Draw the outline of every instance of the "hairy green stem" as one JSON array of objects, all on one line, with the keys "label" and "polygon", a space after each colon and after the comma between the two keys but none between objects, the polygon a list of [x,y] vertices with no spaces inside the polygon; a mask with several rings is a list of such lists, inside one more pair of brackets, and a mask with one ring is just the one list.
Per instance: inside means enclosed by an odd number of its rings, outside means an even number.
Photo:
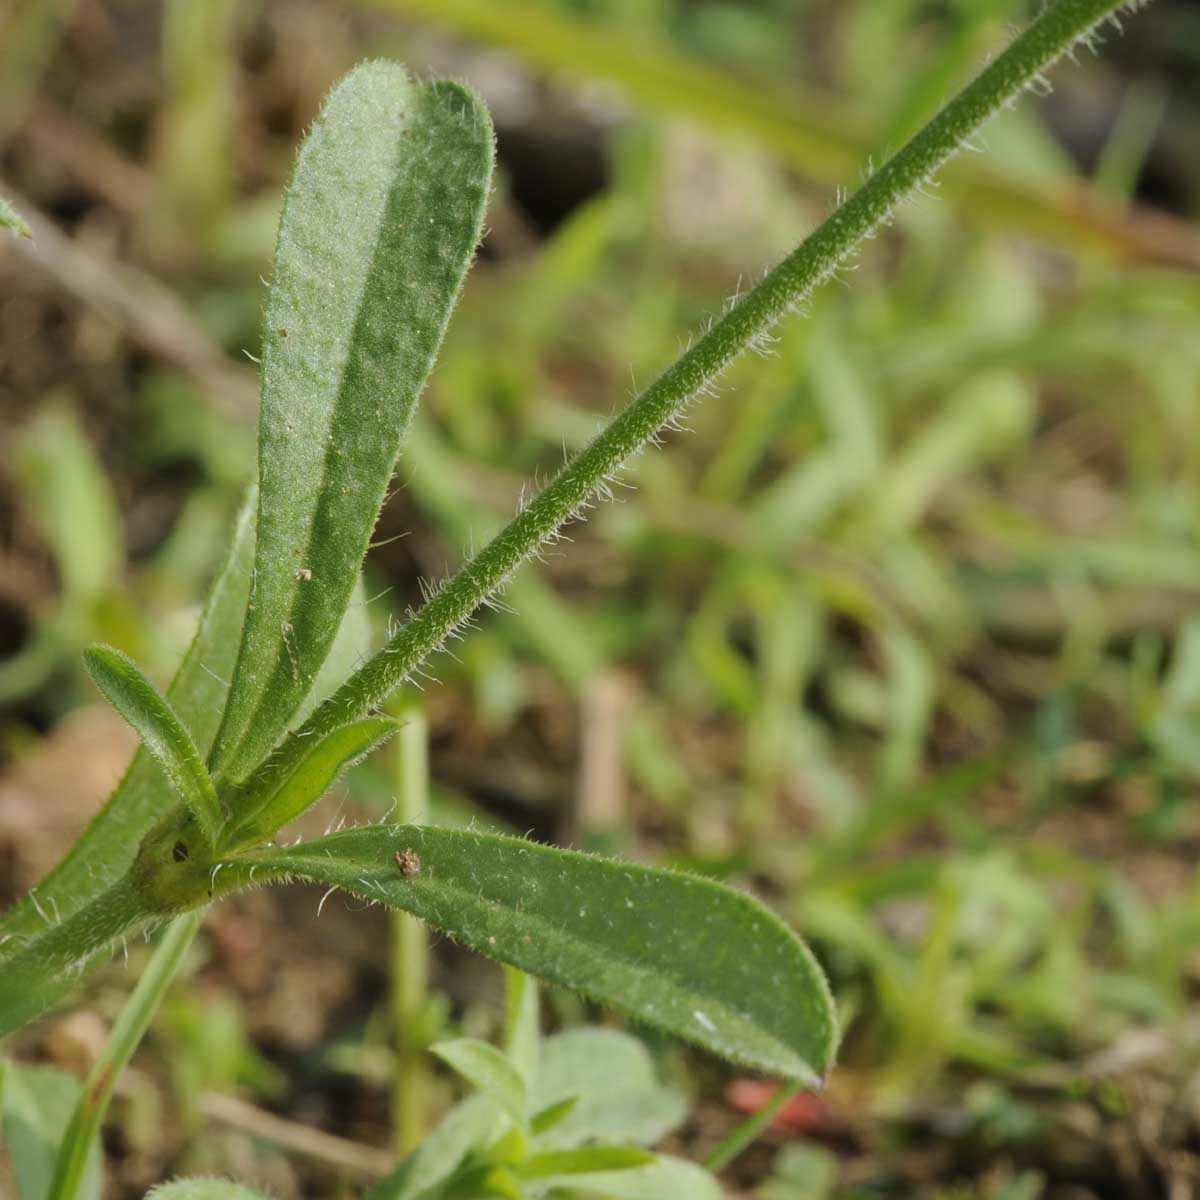
[{"label": "hairy green stem", "polygon": [[994,115],[1041,75],[1046,68],[1123,5],[1124,0],[1060,0],[1049,8],[967,87],[752,290],[735,302],[704,336],[639,395],[490,542],[441,587],[433,597],[280,748],[285,760],[299,751],[310,737],[320,736],[375,709],[504,584],[511,574],[612,479],[622,464],[682,412],[699,393],[710,391],[716,378],[749,347],[760,346],[781,317],[802,307],[814,290],[833,275],[875,231]]},{"label": "hairy green stem", "polygon": [[89,1153],[106,1112],[116,1078],[132,1057],[161,1002],[199,926],[200,913],[194,912],[177,918],[169,925],[122,1011],[103,1050],[89,1073],[58,1152],[54,1176],[46,1200],[75,1200]]}]

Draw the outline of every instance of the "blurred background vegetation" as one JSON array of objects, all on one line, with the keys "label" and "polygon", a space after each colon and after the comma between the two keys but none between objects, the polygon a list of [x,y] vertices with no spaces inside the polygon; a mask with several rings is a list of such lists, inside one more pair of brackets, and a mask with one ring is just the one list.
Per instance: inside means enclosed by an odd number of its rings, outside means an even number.
[{"label": "blurred background vegetation", "polygon": [[[708,873],[759,893],[813,942],[833,979],[847,1033],[828,1093],[795,1106],[724,1176],[730,1193],[784,1200],[867,1197],[1200,1197],[1200,809],[1200,155],[1200,10],[1192,0],[1160,0],[989,129],[985,155],[967,155],[781,337],[771,358],[745,360],[663,449],[636,461],[620,503],[601,507],[545,565],[525,572],[418,696],[430,725],[433,814]],[[476,85],[495,112],[501,166],[486,239],[425,399],[368,561],[369,613],[380,631],[513,512],[524,480],[551,472],[724,301],[802,237],[879,156],[908,136],[1037,5],[1025,0],[9,0],[0,15],[0,188],[31,221],[34,242],[0,245],[0,896],[8,903],[49,868],[119,776],[131,737],[83,679],[81,645],[103,638],[169,678],[254,465],[255,351],[280,195],[298,139],[332,81],[360,58],[383,55]],[[387,1143],[386,918],[298,890],[245,898],[210,914],[204,947],[120,1092],[108,1144],[120,1197],[177,1171],[232,1171],[293,1197],[355,1194],[322,1147],[280,1148],[302,1124],[376,1147]],[[694,1097],[678,1150],[699,1158],[762,1096],[715,1062],[653,1041],[661,1063]],[[443,942],[435,944],[430,1030],[495,1031],[499,976]],[[129,983],[119,963],[90,986],[83,1009],[38,1025],[21,1051],[64,1064],[86,1061]],[[314,826],[387,812],[399,768],[383,754],[323,805]],[[554,994],[546,1020],[571,1025],[587,1008]],[[255,1127],[267,1109],[294,1125]]]}]

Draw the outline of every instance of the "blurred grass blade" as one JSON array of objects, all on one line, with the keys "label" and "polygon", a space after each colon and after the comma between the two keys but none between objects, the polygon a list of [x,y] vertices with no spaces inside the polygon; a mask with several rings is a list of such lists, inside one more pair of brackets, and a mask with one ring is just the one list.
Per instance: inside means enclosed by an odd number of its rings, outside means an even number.
[{"label": "blurred grass blade", "polygon": [[[542,71],[568,72],[614,84],[644,109],[683,114],[708,128],[739,138],[753,137],[808,178],[827,185],[842,185],[857,176],[873,147],[890,143],[880,130],[869,130],[832,119],[828,99],[790,88],[784,93],[689,57],[664,40],[625,37],[619,30],[523,0],[357,0],[359,5],[418,17],[507,49]],[[1010,169],[970,157],[948,166],[939,195],[957,205],[969,219],[1034,234],[1075,249],[1191,267],[1200,266],[1200,238],[1186,222],[1155,212],[1120,214],[1088,191],[1086,183],[1071,181],[1069,186],[1034,185],[1012,177]]]},{"label": "blurred grass blade", "polygon": [[97,644],[87,648],[83,658],[92,679],[122,717],[137,731],[146,747],[162,769],[172,790],[193,814],[210,847],[218,844],[224,820],[221,805],[196,747],[177,715],[132,660],[114,648]]},{"label": "blurred grass blade", "polygon": [[266,315],[259,456],[260,524],[253,605],[249,609],[230,695],[211,765],[217,780],[243,780],[271,749],[309,692],[341,621],[419,393],[428,375],[481,230],[494,153],[490,119],[475,94],[454,83],[415,85],[397,64],[374,62],[356,68],[335,88],[301,149],[281,220],[274,275]]},{"label": "blurred grass blade", "polygon": [[390,718],[368,718],[336,730],[320,741],[284,776],[270,769],[271,759],[263,771],[252,776],[246,787],[233,796],[232,805],[238,816],[238,823],[227,840],[230,847],[256,843],[269,837],[319,800],[342,772],[393,735],[402,723]]},{"label": "blurred grass blade", "polygon": [[478,1091],[493,1101],[503,1109],[518,1127],[527,1128],[527,1098],[525,1081],[501,1051],[486,1042],[471,1038],[462,1038],[436,1043],[429,1048],[431,1052],[452,1068]]},{"label": "blurred grass blade", "polygon": [[[417,826],[367,826],[288,849],[249,854],[223,863],[218,888],[231,890],[256,878],[300,877],[324,882],[417,915],[485,954],[554,983],[578,991],[730,1059],[778,1075],[818,1085],[832,1062],[836,1033],[832,1001],[818,965],[798,937],[751,897],[701,878],[578,854],[512,838]],[[409,849],[419,857],[420,872],[402,872],[394,857]]]}]

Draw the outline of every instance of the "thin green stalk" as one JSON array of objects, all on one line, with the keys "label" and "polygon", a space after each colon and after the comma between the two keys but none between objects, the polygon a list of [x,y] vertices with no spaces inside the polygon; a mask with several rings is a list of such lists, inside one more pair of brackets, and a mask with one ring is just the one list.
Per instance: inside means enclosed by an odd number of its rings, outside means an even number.
[{"label": "thin green stalk", "polygon": [[[424,923],[404,912],[392,914],[392,1011],[396,1051],[392,1101],[394,1143],[397,1153],[404,1156],[412,1152],[425,1136],[428,1112],[429,1072],[421,1037],[421,1026],[428,995],[428,937]],[[405,721],[396,738],[394,752],[397,774],[396,821],[405,824],[420,824],[426,820],[428,808],[428,726],[423,710],[408,706],[398,714]]]},{"label": "thin green stalk", "polygon": [[116,1078],[135,1052],[178,969],[183,957],[199,926],[201,914],[193,912],[179,917],[171,922],[127,1001],[100,1055],[90,1071],[58,1152],[54,1177],[46,1200],[75,1200],[90,1150],[106,1112]]},{"label": "thin green stalk", "polygon": [[716,1146],[705,1159],[704,1166],[713,1173],[719,1173],[740,1155],[770,1124],[777,1114],[804,1086],[800,1081],[779,1087],[772,1098],[761,1109],[739,1125]]},{"label": "thin green stalk", "polygon": [[462,567],[398,632],[389,643],[342,686],[280,750],[284,762],[301,751],[311,737],[319,737],[374,710],[502,586],[518,566],[555,535],[561,525],[584,510],[594,493],[604,493],[622,464],[680,415],[698,394],[712,392],[715,380],[747,347],[763,348],[773,327],[784,315],[802,308],[812,293],[854,255],[863,241],[888,221],[899,204],[927,184],[936,170],[961,149],[989,118],[1037,79],[1045,69],[1122,6],[1124,0],[1061,0],[1046,11],[886,164],[868,178],[837,210],[752,290],[735,302],[704,336],[638,396],[485,547]]}]

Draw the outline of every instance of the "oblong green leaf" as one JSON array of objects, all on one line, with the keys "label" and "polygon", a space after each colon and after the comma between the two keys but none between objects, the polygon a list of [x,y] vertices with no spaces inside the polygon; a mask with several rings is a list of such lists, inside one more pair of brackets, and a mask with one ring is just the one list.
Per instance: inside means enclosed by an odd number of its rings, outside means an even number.
[{"label": "oblong green leaf", "polygon": [[217,845],[224,821],[224,815],[211,780],[191,737],[174,711],[130,658],[114,648],[94,643],[84,651],[85,664],[93,680],[119,713],[139,733],[143,743],[159,764],[176,796],[188,807],[211,847]]},{"label": "oblong green leaf", "polygon": [[286,764],[286,772],[273,770],[273,760],[269,759],[231,799],[231,806],[238,815],[236,827],[226,840],[230,847],[252,844],[265,840],[320,799],[343,771],[392,736],[402,723],[392,718],[368,718],[338,729],[311,747],[303,758]]},{"label": "oblong green leaf", "polygon": [[549,1151],[531,1155],[516,1168],[523,1178],[576,1175],[587,1173],[622,1171],[645,1166],[655,1162],[656,1155],[638,1148],[607,1146],[589,1146],[571,1150]]},{"label": "oblong green leaf", "polygon": [[[705,879],[543,846],[525,840],[431,827],[369,825],[292,848],[246,854],[221,867],[221,890],[266,877],[296,876],[324,882],[417,915],[487,955],[611,1005],[722,1056],[771,1073],[818,1085],[831,1063],[836,1035],[834,1007],[821,970],[801,939],[752,897]],[[396,855],[419,859],[419,870],[402,870]]]},{"label": "oblong green leaf", "polygon": [[527,1126],[527,1099],[525,1082],[517,1070],[501,1051],[488,1043],[472,1038],[460,1038],[440,1042],[431,1046],[430,1051],[453,1069],[480,1092],[492,1100],[509,1115],[518,1127]]},{"label": "oblong green leaf", "polygon": [[403,439],[481,232],[493,154],[493,136],[486,108],[471,91],[455,83],[414,84],[397,63],[371,62],[354,69],[335,87],[301,149],[281,220],[273,280],[266,314],[259,454],[260,501],[254,596],[212,765],[217,780],[242,780],[274,745],[301,703],[324,659],[348,600]]}]

